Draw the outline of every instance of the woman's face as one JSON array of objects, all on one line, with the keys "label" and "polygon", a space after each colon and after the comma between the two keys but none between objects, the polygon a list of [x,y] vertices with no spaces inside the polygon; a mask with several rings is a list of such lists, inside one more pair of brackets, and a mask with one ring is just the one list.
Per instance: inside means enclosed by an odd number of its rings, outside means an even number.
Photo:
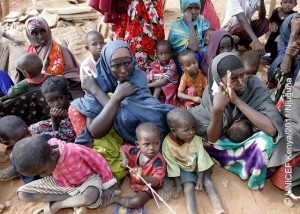
[{"label": "woman's face", "polygon": [[134,66],[133,65],[131,57],[122,57],[118,58],[111,60],[111,71],[113,75],[116,79],[122,83],[128,81],[133,71]]},{"label": "woman's face", "polygon": [[233,47],[232,45],[232,41],[230,37],[228,36],[224,36],[221,40],[218,47],[217,54],[224,53],[224,52],[228,52],[232,51]]},{"label": "woman's face", "polygon": [[49,38],[48,34],[46,30],[42,28],[35,28],[37,29],[33,29],[31,33],[31,37],[34,39],[36,44],[38,44],[38,46],[43,46],[47,44],[49,40]]},{"label": "woman's face", "polygon": [[198,15],[200,15],[200,7],[197,3],[193,3],[191,4],[186,8],[185,12],[190,12],[192,15],[192,19],[193,21],[197,19]]},{"label": "woman's face", "polygon": [[[229,81],[230,81],[231,86],[235,92],[237,96],[239,96],[243,95],[245,88],[245,83],[246,85],[247,78],[245,74],[244,68],[242,66],[242,68],[235,70],[231,71],[231,77]],[[226,85],[228,84],[227,82],[228,74],[221,78],[222,82]]]}]

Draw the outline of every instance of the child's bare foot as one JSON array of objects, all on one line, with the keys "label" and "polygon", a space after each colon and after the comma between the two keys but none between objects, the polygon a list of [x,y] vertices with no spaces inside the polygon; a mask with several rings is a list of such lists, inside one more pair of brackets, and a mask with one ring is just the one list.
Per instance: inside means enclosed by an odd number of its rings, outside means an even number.
[{"label": "child's bare foot", "polygon": [[172,197],[173,199],[177,199],[181,197],[183,193],[182,186],[180,185],[176,185],[175,188],[174,193],[173,191]]},{"label": "child's bare foot", "polygon": [[9,166],[8,168],[1,170],[0,171],[0,181],[7,181],[17,178],[18,176],[16,172],[13,167],[14,166]]},{"label": "child's bare foot", "polygon": [[115,203],[112,200],[115,194],[116,195],[120,195],[121,193],[121,186],[122,182],[121,180],[117,180],[119,181],[113,186],[108,189],[103,191],[102,196],[102,205],[104,206],[108,206],[113,203]]},{"label": "child's bare foot", "polygon": [[3,203],[0,203],[0,213],[5,209],[11,206],[12,202],[11,204],[11,201],[7,201]]},{"label": "child's bare foot", "polygon": [[170,182],[169,178],[165,178],[165,179],[161,188],[162,189],[159,189],[158,193],[161,198],[165,201],[168,201],[172,196],[172,192],[170,190]]}]

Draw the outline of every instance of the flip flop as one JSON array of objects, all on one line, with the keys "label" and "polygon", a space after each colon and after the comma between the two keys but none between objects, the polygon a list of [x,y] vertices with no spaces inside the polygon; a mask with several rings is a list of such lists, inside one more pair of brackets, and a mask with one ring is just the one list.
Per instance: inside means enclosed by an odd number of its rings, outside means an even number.
[{"label": "flip flop", "polygon": [[19,177],[13,167],[14,166],[11,166],[3,170],[0,170],[0,181],[7,181],[12,180]]},{"label": "flip flop", "polygon": [[[130,214],[131,210],[131,208],[125,207],[119,204],[116,204],[115,208],[114,209],[113,214]],[[146,214],[146,212],[144,208],[145,207],[140,207],[142,208],[134,209],[133,208],[133,213],[136,214]],[[134,197],[130,195],[128,195],[130,196],[124,196],[130,198]]]}]

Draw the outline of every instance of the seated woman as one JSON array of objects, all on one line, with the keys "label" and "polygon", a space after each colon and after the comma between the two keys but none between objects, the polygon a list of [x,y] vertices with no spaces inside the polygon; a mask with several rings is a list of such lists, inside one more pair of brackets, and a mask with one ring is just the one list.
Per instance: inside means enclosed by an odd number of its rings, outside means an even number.
[{"label": "seated woman", "polygon": [[201,64],[201,69],[203,73],[207,76],[208,72],[208,68],[210,63],[214,57],[221,53],[226,52],[231,52],[234,48],[234,41],[230,34],[227,31],[223,30],[218,30],[213,32],[206,49],[203,60]]},{"label": "seated woman", "polygon": [[271,82],[275,71],[277,69],[280,73],[292,75],[293,84],[294,83],[300,69],[300,60],[299,53],[300,35],[299,37],[300,29],[299,25],[300,23],[300,13],[295,13],[288,16],[283,23],[280,29],[280,35],[278,43],[277,41],[278,50],[278,54],[276,58],[271,65],[268,70],[268,78]]},{"label": "seated woman", "polygon": [[[208,87],[205,89],[201,105],[195,107],[190,110],[196,120],[196,133],[207,140],[206,148],[209,154],[218,161],[221,166],[237,174],[243,179],[249,178],[248,186],[253,189],[263,189],[267,174],[267,168],[277,166],[284,163],[284,141],[282,141],[283,131],[283,120],[271,99],[265,85],[255,76],[246,76],[241,60],[234,53],[221,53],[213,59],[210,65],[208,79]],[[242,117],[247,117],[250,122],[260,131],[253,134],[250,138],[238,143],[232,142],[226,138],[226,132],[232,122]]]},{"label": "seated woman", "polygon": [[[33,53],[39,56],[43,63],[43,72],[53,76],[60,75],[64,76],[68,80],[71,94],[73,99],[83,96],[83,92],[81,86],[79,75],[79,68],[75,58],[69,50],[65,47],[60,45],[52,39],[51,30],[47,23],[43,18],[39,17],[34,17],[27,19],[25,25],[26,33],[27,37],[31,44],[27,47],[26,52],[29,53]],[[18,82],[25,78],[18,71],[15,76],[15,81]]]},{"label": "seated woman", "polygon": [[[82,141],[83,140],[90,142],[93,139],[103,138],[112,129],[114,136],[118,134],[126,141],[134,145],[136,140],[135,135],[135,130],[138,125],[144,122],[151,122],[157,125],[161,131],[161,140],[165,137],[168,132],[168,128],[166,122],[165,117],[168,111],[175,107],[163,104],[157,99],[152,96],[147,86],[147,82],[146,73],[135,67],[135,61],[128,44],[121,40],[117,40],[108,43],[103,47],[100,58],[96,65],[97,77],[93,85],[91,81],[84,88],[87,92],[84,97],[73,101],[69,109],[69,115],[77,135],[80,135],[75,142],[82,143],[87,143]],[[104,139],[101,144],[96,139],[95,141],[98,151],[101,152],[106,149],[111,150],[110,154],[103,154],[106,160],[110,159],[109,164],[120,158],[118,151],[121,145],[119,141],[113,144],[109,144]],[[108,108],[106,107],[111,99],[118,97],[126,90],[128,90],[127,99],[122,99],[112,105]],[[99,119],[100,115],[105,115],[105,124]],[[106,94],[108,93],[114,93],[110,99]],[[118,170],[111,167],[114,175]],[[124,87],[127,85],[128,89],[120,89],[120,86]],[[126,175],[122,174],[122,176],[116,177],[120,179]],[[112,156],[116,151],[117,155],[113,157]],[[91,80],[93,77],[86,77]]]},{"label": "seated woman", "polygon": [[[201,11],[199,0],[181,0],[181,11],[182,15],[176,20],[172,22],[170,30],[168,39],[172,45],[172,49],[173,57],[176,59],[179,53],[187,49],[194,51],[197,60],[199,65],[200,65],[202,61],[203,55],[202,49],[204,48],[204,44],[203,35],[204,31],[210,28],[210,24],[204,17],[200,15],[200,9]],[[177,60],[176,63],[179,76],[182,76],[183,72]]]}]

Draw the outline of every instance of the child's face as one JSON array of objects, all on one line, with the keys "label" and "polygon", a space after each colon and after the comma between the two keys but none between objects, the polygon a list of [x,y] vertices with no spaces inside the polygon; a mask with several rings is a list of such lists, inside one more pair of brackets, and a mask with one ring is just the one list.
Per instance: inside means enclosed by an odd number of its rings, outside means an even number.
[{"label": "child's face", "polygon": [[19,124],[21,125],[12,133],[7,137],[9,137],[8,141],[4,141],[3,143],[9,147],[13,147],[18,141],[28,136],[31,136],[31,134],[29,130],[28,131],[28,127],[24,122],[23,124]]},{"label": "child's face", "polygon": [[287,13],[291,12],[296,5],[296,3],[297,5],[296,0],[282,0],[281,2],[281,6],[284,12]]},{"label": "child's face", "polygon": [[163,66],[168,65],[169,62],[171,57],[171,47],[167,45],[159,45],[157,48],[157,52],[158,60],[159,60],[161,65]]},{"label": "child's face", "polygon": [[147,157],[151,159],[152,158],[159,152],[160,146],[160,137],[159,133],[153,132],[141,131],[137,137],[138,138],[136,144],[137,142],[137,147],[140,149],[142,154]]},{"label": "child's face", "polygon": [[244,69],[246,74],[249,75],[256,75],[256,74],[258,71],[258,66],[251,66],[247,63],[244,63]]},{"label": "child's face", "polygon": [[52,172],[55,170],[56,166],[56,161],[52,159],[50,159],[45,165],[38,173],[39,176],[44,177],[52,175]]},{"label": "child's face", "polygon": [[204,37],[204,43],[207,45],[214,31],[214,30],[209,29],[209,30],[206,31]]},{"label": "child's face", "polygon": [[172,128],[171,131],[174,137],[175,135],[178,141],[176,142],[179,143],[180,143],[181,140],[181,144],[188,143],[194,138],[195,134],[195,121],[193,120],[182,119],[177,126],[177,127]]},{"label": "child's face", "polygon": [[181,62],[181,66],[183,71],[187,73],[191,78],[196,78],[199,72],[198,62],[193,53],[189,53],[189,54],[183,56],[182,55],[180,60]]},{"label": "child's face", "polygon": [[56,92],[52,92],[46,93],[44,95],[45,99],[48,104],[50,108],[63,109],[63,110],[68,108],[68,104],[69,102],[67,98],[63,93],[59,91],[54,91]]},{"label": "child's face", "polygon": [[88,38],[86,49],[90,51],[95,61],[96,61],[100,58],[100,54],[102,49],[105,44],[103,36],[99,33],[100,34],[91,34]]},{"label": "child's face", "polygon": [[122,83],[127,81],[129,80],[134,68],[133,65],[131,58],[132,57],[121,57],[119,58],[118,58],[111,60],[111,71],[113,75],[116,79]]},{"label": "child's face", "polygon": [[228,36],[224,36],[221,40],[219,44],[218,51],[217,49],[217,54],[222,54],[220,53],[228,52],[232,51],[233,47],[232,45],[232,41],[230,37]]}]

